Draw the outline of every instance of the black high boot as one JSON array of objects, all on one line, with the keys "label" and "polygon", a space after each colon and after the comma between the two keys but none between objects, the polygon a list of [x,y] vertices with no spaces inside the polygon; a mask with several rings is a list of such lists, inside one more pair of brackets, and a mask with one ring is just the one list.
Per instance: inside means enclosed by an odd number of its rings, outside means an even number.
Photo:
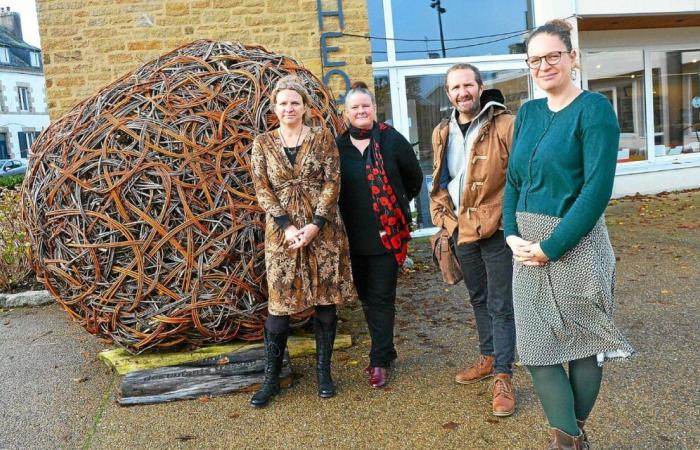
[{"label": "black high boot", "polygon": [[337,321],[337,317],[334,318],[331,324],[325,325],[314,316],[314,326],[316,345],[316,367],[318,387],[318,393],[321,398],[330,398],[336,395],[336,389],[331,376],[331,360],[336,333]]},{"label": "black high boot", "polygon": [[251,398],[250,405],[254,407],[263,407],[267,405],[271,399],[280,392],[280,387],[279,376],[281,372],[285,350],[289,333],[272,333],[264,328],[264,338],[266,365],[265,366],[265,378],[261,387]]}]

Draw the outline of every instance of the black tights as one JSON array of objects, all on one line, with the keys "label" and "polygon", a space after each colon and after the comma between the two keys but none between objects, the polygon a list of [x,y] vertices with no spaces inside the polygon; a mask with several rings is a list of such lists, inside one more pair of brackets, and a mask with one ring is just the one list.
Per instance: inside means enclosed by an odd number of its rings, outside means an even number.
[{"label": "black tights", "polygon": [[[289,322],[290,315],[285,315],[279,316],[269,314],[265,323],[266,330],[276,334],[289,333],[290,329]],[[323,327],[330,326],[334,323],[336,316],[336,305],[316,305],[314,309],[315,318],[325,326]]]}]

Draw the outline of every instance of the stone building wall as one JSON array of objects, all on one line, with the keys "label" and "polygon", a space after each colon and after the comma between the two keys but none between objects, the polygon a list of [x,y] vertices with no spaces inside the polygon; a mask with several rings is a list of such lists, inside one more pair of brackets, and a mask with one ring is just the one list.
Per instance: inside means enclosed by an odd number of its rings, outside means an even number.
[{"label": "stone building wall", "polygon": [[[146,62],[179,46],[198,39],[224,40],[265,46],[268,50],[289,55],[300,61],[320,78],[332,68],[322,66],[317,0],[37,0],[37,5],[46,79],[49,113],[52,120],[58,118],[81,100],[95,93],[98,89]],[[362,79],[372,86],[372,72],[369,41],[363,38],[344,36],[328,40],[327,46],[339,47],[339,51],[329,54],[329,61],[345,61],[346,65],[338,68],[347,73],[351,80]],[[367,0],[341,0],[344,17],[344,33],[368,34]],[[324,17],[324,32],[341,31],[338,16]],[[344,93],[344,82],[335,75],[328,82],[336,97]],[[327,11],[337,10],[337,0],[322,0],[321,9]]]}]

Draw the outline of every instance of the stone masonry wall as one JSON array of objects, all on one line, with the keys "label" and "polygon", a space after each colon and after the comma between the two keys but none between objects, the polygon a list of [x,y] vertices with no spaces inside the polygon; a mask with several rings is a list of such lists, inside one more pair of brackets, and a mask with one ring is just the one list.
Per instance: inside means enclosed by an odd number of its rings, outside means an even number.
[{"label": "stone masonry wall", "polygon": [[[58,118],[83,99],[95,93],[98,89],[145,62],[184,44],[199,39],[234,41],[265,46],[268,50],[289,55],[300,61],[319,78],[330,69],[322,67],[319,26],[316,0],[37,0],[37,5],[46,79],[49,113],[52,120]],[[372,72],[369,41],[363,38],[345,36],[329,40],[328,45],[339,47],[340,51],[329,55],[330,61],[346,61],[347,65],[339,68],[347,73],[351,80],[360,79],[372,87]],[[366,0],[342,0],[346,33],[368,34],[368,27]],[[337,17],[324,17],[324,31],[341,31]],[[344,84],[334,76],[329,85],[336,96],[344,92]],[[323,9],[329,11],[337,9],[336,0],[323,0]]]}]

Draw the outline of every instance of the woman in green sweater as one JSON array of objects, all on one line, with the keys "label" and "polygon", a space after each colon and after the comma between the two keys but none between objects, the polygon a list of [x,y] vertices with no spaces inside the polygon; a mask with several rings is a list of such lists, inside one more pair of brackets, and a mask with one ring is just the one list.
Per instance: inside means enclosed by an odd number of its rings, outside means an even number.
[{"label": "woman in green sweater", "polygon": [[[546,97],[528,102],[519,110],[514,127],[513,148],[509,164],[503,210],[506,241],[514,253],[513,294],[518,352],[522,363],[528,366],[538,395],[552,429],[549,449],[588,448],[588,441],[582,427],[593,407],[600,387],[603,360],[630,356],[634,351],[613,323],[615,258],[608,236],[603,214],[611,195],[615,171],[619,132],[616,116],[608,100],[603,95],[579,89],[572,81],[577,53],[572,49],[569,23],[556,19],[540,27],[529,36],[527,62],[533,78]],[[562,365],[568,362],[568,374]]]}]

